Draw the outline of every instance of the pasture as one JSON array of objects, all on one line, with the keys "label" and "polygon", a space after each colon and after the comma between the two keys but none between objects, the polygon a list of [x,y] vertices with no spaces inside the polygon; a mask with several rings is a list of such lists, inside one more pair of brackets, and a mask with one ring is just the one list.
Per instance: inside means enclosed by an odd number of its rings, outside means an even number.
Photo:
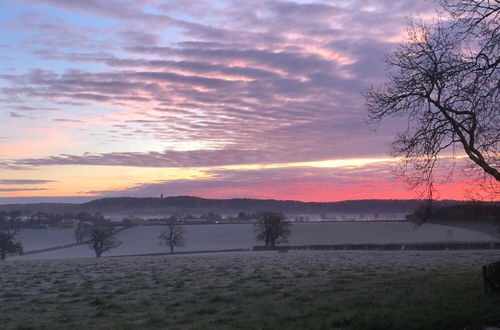
[{"label": "pasture", "polygon": [[[312,222],[310,223],[294,223],[289,241],[290,245],[361,243],[407,243],[430,242],[469,242],[494,241],[496,238],[486,234],[466,229],[434,224],[425,224],[420,227],[416,228],[409,222]],[[256,243],[252,224],[219,224],[215,225],[189,225],[185,226],[187,232],[185,246],[175,249],[182,252],[207,250],[244,249],[251,249]],[[167,252],[167,248],[159,244],[158,236],[163,229],[163,226],[141,226],[129,228],[117,234],[122,243],[120,247],[109,252],[105,255],[126,255]],[[51,229],[28,229],[21,232],[19,238],[23,244],[25,251],[34,250],[72,243],[75,241],[72,229]],[[15,259],[42,259],[88,257],[93,256],[93,252],[84,245],[64,249],[23,256],[11,257]]]},{"label": "pasture", "polygon": [[475,326],[498,325],[500,321],[500,296],[482,294],[480,265],[498,259],[498,251],[482,251],[385,252],[369,251],[318,251],[217,253],[204,255],[180,255],[145,257],[118,257],[51,260],[10,260],[0,263],[0,323],[4,329],[288,329],[462,329]]}]

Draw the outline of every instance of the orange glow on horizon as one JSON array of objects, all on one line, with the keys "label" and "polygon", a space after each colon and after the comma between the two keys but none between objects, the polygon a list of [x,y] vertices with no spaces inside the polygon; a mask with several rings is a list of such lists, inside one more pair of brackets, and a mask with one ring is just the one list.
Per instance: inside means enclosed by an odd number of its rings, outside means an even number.
[{"label": "orange glow on horizon", "polygon": [[[127,195],[127,191],[132,191],[145,185],[168,184],[170,182],[206,182],[206,188],[201,185],[191,187],[168,195],[190,195],[211,198],[230,198],[239,197],[287,199],[306,201],[335,201],[353,199],[411,199],[420,197],[413,191],[409,191],[405,183],[392,177],[389,172],[389,165],[397,160],[389,158],[360,158],[358,159],[340,159],[293,163],[238,165],[213,167],[167,168],[114,166],[94,166],[72,165],[46,166],[35,169],[4,171],[4,176],[10,179],[25,180],[42,178],[54,181],[32,186],[4,186],[0,185],[0,189],[21,189],[17,191],[0,191],[0,197],[85,196],[99,197],[100,193],[113,192]],[[231,183],[230,179],[225,179],[227,184],[211,186],[211,182],[218,180],[217,171],[230,172],[236,175],[241,171],[275,170],[276,169],[292,169],[308,171],[331,169],[334,175],[337,168],[346,174],[353,170],[355,181],[349,182],[347,178],[336,182],[335,176],[324,181],[314,179],[314,175],[267,183],[256,178],[255,182]],[[463,178],[454,182],[437,185],[439,199],[454,199],[463,200],[468,199],[465,189],[473,184],[472,180]],[[357,174],[376,169],[379,177],[368,176],[359,178]],[[40,188],[46,190],[28,190]]]},{"label": "orange glow on horizon", "polygon": [[[263,183],[242,189],[237,187],[219,189],[201,189],[194,192],[192,195],[207,198],[218,198],[222,199],[244,197],[262,199],[293,200],[308,202],[333,202],[347,200],[380,199],[418,199],[426,197],[419,194],[415,191],[409,190],[407,185],[403,182],[394,180],[383,182],[365,182],[345,184],[316,182],[303,180],[285,183],[278,185]],[[436,200],[450,199],[451,200],[468,200],[470,199],[466,192],[466,188],[473,184],[471,180],[437,185],[435,186],[439,193],[435,197]]]}]

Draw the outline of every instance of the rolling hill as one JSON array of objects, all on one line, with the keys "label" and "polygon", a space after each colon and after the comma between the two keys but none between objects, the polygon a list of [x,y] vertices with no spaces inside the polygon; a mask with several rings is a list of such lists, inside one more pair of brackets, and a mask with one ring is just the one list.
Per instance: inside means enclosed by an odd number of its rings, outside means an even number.
[{"label": "rolling hill", "polygon": [[[25,204],[10,204],[0,205],[0,211],[9,211],[16,210],[36,212],[54,212],[63,213],[86,212],[119,213],[145,213],[150,214],[158,212],[203,212],[210,211],[222,213],[270,211],[289,213],[310,213],[317,214],[330,212],[335,213],[411,213],[418,205],[422,204],[423,200],[352,200],[336,202],[306,202],[286,200],[269,200],[243,198],[223,199],[210,199],[188,196],[173,196],[162,198],[153,198],[149,197],[141,198],[124,197],[112,198],[103,198],[84,203],[47,203]],[[436,205],[441,206],[459,204],[465,202],[453,201],[437,201]]]}]

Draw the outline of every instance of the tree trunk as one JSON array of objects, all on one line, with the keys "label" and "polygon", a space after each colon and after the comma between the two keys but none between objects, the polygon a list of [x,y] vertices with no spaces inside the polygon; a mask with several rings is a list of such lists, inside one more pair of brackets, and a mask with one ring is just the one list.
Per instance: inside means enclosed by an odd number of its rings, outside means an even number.
[{"label": "tree trunk", "polygon": [[97,258],[100,258],[102,254],[102,251],[98,250],[96,250],[95,253]]},{"label": "tree trunk", "polygon": [[170,245],[170,252],[173,253],[174,247],[173,245]]},{"label": "tree trunk", "polygon": [[6,252],[2,251],[0,254],[0,260],[5,260],[6,256]]}]

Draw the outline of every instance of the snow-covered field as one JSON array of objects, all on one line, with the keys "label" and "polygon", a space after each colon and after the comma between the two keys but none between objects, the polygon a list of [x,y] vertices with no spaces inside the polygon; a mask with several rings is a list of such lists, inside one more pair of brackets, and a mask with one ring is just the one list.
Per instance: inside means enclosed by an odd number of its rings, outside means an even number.
[{"label": "snow-covered field", "polygon": [[25,229],[20,231],[17,238],[22,242],[24,250],[27,251],[42,249],[57,246],[65,245],[75,243],[74,229],[45,228],[47,229]]},{"label": "snow-covered field", "polygon": [[[409,222],[316,222],[314,223],[294,223],[292,227],[292,233],[289,239],[289,244],[294,245],[323,244],[362,243],[405,243],[428,242],[471,241],[476,242],[497,240],[492,236],[482,233],[465,229],[433,224],[425,224],[417,229]],[[239,249],[251,249],[256,243],[252,225],[242,224],[219,224],[217,225],[191,225],[185,226],[187,232],[185,246],[176,248],[176,251],[189,251]],[[124,255],[163,252],[167,252],[168,248],[159,244],[158,236],[163,229],[163,226],[140,226],[127,229],[119,233],[118,238],[123,242],[120,247],[109,252],[104,255]],[[34,250],[67,244],[74,242],[73,229],[34,229],[22,231],[19,237],[26,251]],[[13,257],[15,259],[39,259],[62,258],[89,257],[93,255],[87,246],[83,245],[69,248],[30,255]]]}]

